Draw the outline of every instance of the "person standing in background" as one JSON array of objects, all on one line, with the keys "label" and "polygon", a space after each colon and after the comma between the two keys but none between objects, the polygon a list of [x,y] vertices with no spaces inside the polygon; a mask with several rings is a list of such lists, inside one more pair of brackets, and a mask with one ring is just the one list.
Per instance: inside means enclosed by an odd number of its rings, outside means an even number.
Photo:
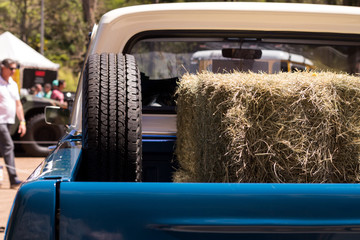
[{"label": "person standing in background", "polygon": [[50,99],[51,97],[52,92],[51,89],[51,85],[50,83],[46,83],[44,86],[44,98],[46,98]]},{"label": "person standing in background", "polygon": [[36,85],[35,83],[36,95],[38,97],[43,97],[44,96],[44,92],[41,90],[43,89],[41,84],[37,83]]},{"label": "person standing in background", "polygon": [[38,83],[39,84],[35,84],[31,89],[31,94],[38,97],[43,97],[44,94],[42,90],[42,85]]},{"label": "person standing in background", "polygon": [[10,129],[11,125],[15,123],[15,116],[16,114],[20,122],[18,132],[20,135],[20,137],[24,136],[26,132],[26,124],[24,116],[23,107],[20,100],[19,91],[16,82],[11,78],[17,68],[17,62],[11,59],[6,59],[1,62],[0,87],[0,150],[3,155],[9,177],[10,183],[10,188],[16,188],[23,182],[18,179],[15,167],[15,163],[14,144],[11,137],[9,129]]},{"label": "person standing in background", "polygon": [[[67,104],[64,100],[64,95],[62,91],[66,86],[66,84],[64,80],[54,80],[53,83],[53,88],[51,96],[51,99],[59,101],[61,103],[61,107],[67,108]],[[57,82],[57,87],[56,85]]]}]

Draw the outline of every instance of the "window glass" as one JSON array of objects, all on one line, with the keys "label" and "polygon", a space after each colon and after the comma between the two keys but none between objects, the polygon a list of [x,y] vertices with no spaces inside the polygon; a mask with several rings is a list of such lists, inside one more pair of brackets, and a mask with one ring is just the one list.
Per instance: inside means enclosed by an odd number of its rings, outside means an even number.
[{"label": "window glass", "polygon": [[[236,37],[216,38],[212,37],[194,38],[189,37],[179,38],[165,37],[167,38],[153,38],[143,39],[134,44],[130,51],[135,57],[141,73],[143,89],[143,105],[158,107],[175,105],[173,97],[177,82],[184,73],[195,73],[203,71],[210,71],[220,73],[236,71],[246,71],[272,73],[277,73],[283,71],[302,71],[306,70],[344,72],[355,74],[360,72],[360,47],[358,42],[340,41],[310,39],[282,39],[256,38],[240,38]],[[223,49],[231,49],[235,54],[231,57],[224,57]],[[251,55],[249,50],[260,52],[261,56]]]}]

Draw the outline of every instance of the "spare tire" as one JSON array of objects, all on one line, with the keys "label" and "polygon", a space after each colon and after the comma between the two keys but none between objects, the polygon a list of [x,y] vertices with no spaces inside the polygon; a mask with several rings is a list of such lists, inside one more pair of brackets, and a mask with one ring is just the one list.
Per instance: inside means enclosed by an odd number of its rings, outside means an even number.
[{"label": "spare tire", "polygon": [[89,55],[83,80],[83,98],[82,139],[83,155],[80,168],[81,180],[90,181],[141,181],[142,149],[141,120],[142,109],[141,108],[141,98],[140,75],[133,56],[127,55],[108,53]]}]

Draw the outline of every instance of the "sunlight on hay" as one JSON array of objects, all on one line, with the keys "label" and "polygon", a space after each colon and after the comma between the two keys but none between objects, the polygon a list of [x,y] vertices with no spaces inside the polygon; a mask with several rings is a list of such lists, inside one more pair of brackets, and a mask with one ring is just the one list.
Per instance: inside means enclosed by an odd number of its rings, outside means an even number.
[{"label": "sunlight on hay", "polygon": [[288,182],[294,183],[360,182],[359,148],[360,126],[360,78],[348,75],[325,72],[321,73],[294,73],[266,74],[244,73],[215,74],[204,72],[197,75],[186,75],[181,79],[177,93],[178,117],[177,147],[176,152],[180,167],[174,175],[174,182]]}]

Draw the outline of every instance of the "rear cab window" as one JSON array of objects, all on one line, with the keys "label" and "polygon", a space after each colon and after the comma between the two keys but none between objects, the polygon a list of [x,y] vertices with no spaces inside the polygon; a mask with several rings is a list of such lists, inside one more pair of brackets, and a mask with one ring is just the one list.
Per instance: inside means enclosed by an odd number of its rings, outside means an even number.
[{"label": "rear cab window", "polygon": [[[291,33],[283,34],[265,35],[250,33],[231,33],[223,32],[208,34],[194,34],[186,33],[182,34],[169,32],[156,33],[152,32],[147,32],[134,37],[132,41],[128,43],[126,50],[136,58],[141,74],[143,97],[143,111],[153,110],[153,112],[170,111],[175,111],[176,104],[174,95],[177,83],[185,73],[195,74],[204,71],[209,71],[219,73],[238,71],[275,74],[281,72],[308,71],[320,71],[343,72],[357,75],[360,71],[360,47],[359,36],[347,35],[325,35],[320,38],[312,38],[320,34],[297,33],[295,38]],[[222,49],[261,50],[261,58],[250,57],[246,59],[239,57],[225,57],[222,53]]]}]

